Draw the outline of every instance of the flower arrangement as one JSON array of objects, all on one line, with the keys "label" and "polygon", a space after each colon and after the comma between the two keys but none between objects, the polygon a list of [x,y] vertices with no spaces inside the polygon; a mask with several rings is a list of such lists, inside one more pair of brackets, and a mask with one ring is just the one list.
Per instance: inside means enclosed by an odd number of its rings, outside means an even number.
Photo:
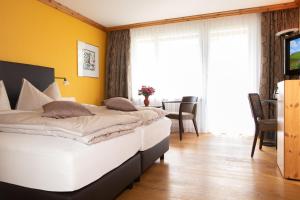
[{"label": "flower arrangement", "polygon": [[138,90],[138,94],[141,95],[145,96],[146,97],[147,97],[154,94],[155,93],[155,89],[153,87],[147,86],[142,86],[142,88]]}]

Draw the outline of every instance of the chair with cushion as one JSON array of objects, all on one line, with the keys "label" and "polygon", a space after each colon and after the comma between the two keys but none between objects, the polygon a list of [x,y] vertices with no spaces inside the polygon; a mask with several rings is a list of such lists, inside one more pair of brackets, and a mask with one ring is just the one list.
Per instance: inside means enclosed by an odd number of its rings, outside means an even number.
[{"label": "chair with cushion", "polygon": [[264,133],[267,132],[275,133],[276,135],[277,127],[277,120],[275,119],[266,119],[264,115],[261,101],[260,96],[256,93],[249,93],[248,96],[251,109],[255,124],[255,134],[252,147],[251,156],[252,157],[253,157],[257,141],[258,136],[260,136],[260,143],[259,148],[261,151],[264,140]]},{"label": "chair with cushion", "polygon": [[181,101],[163,101],[162,104],[163,109],[165,110],[165,104],[170,103],[180,103],[179,110],[179,112],[170,112],[166,117],[170,118],[171,119],[175,119],[179,121],[179,126],[180,140],[182,140],[182,135],[184,131],[183,122],[183,120],[192,120],[196,131],[197,136],[199,136],[196,121],[197,105],[198,97],[192,96],[184,96]]}]

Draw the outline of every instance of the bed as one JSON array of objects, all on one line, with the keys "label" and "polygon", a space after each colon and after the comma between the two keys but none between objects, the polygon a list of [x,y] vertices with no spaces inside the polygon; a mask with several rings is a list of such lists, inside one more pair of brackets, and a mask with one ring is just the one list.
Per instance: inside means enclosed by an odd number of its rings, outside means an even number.
[{"label": "bed", "polygon": [[[70,199],[74,200],[87,199],[91,200],[96,199],[113,199],[127,187],[131,187],[134,181],[138,180],[142,173],[153,164],[154,161],[159,158],[163,159],[164,153],[168,150],[169,146],[170,120],[163,118],[152,123],[135,129],[134,132],[88,146],[77,142],[62,138],[32,135],[24,135],[8,133],[0,133],[0,199],[41,199],[48,200]],[[25,78],[35,85],[38,89],[43,90],[54,81],[54,69],[45,67],[0,61],[0,80],[4,81],[12,108],[15,107],[21,87],[22,78]]]}]

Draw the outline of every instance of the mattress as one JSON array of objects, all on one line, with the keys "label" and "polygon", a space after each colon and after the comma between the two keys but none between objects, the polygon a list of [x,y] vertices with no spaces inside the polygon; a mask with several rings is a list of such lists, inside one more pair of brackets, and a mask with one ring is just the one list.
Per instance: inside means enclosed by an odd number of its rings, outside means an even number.
[{"label": "mattress", "polygon": [[135,132],[124,135],[92,145],[87,145],[68,139],[48,136],[17,134],[0,132],[0,181],[25,187],[49,191],[65,192],[77,190],[95,181],[110,171],[116,168],[139,151],[141,144],[141,135],[140,130],[135,130]]},{"label": "mattress", "polygon": [[147,125],[140,127],[141,139],[141,146],[140,151],[144,151],[151,148],[152,147],[159,143],[164,139],[170,135],[171,123],[172,123],[171,120],[165,117],[163,118],[158,120],[148,125]]}]

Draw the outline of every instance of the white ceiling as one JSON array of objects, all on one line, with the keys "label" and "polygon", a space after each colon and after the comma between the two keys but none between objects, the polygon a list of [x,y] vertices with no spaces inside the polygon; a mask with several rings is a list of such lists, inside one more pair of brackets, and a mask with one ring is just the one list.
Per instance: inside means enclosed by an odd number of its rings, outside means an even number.
[{"label": "white ceiling", "polygon": [[56,0],[56,1],[85,16],[107,27],[123,25],[142,22],[181,17],[215,12],[254,7],[290,2],[294,0]]}]

